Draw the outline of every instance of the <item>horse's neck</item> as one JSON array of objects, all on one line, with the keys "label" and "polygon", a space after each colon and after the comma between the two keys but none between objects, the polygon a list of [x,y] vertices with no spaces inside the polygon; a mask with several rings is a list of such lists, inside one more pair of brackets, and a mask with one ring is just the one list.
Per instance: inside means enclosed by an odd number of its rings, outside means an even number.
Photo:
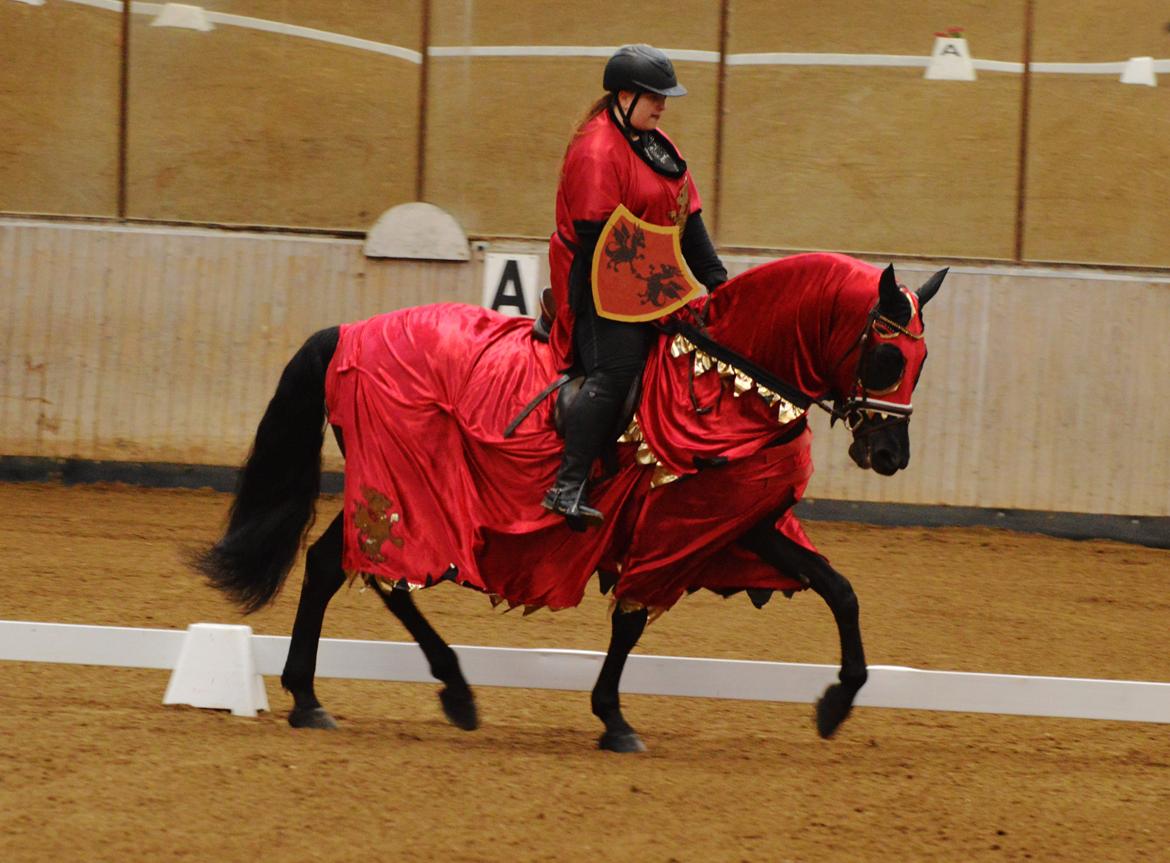
[{"label": "horse's neck", "polygon": [[782,259],[744,273],[715,292],[710,301],[711,337],[811,396],[821,396],[848,386],[847,356],[863,327],[865,313],[876,292],[876,268],[842,255],[811,254]]}]

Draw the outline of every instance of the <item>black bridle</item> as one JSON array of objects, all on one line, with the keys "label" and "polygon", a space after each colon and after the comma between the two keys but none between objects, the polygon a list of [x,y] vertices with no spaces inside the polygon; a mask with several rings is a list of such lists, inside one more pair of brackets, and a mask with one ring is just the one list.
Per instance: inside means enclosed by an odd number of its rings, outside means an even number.
[{"label": "black bridle", "polygon": [[[854,378],[856,395],[837,398],[829,410],[834,424],[840,418],[851,433],[868,435],[890,425],[907,422],[912,413],[912,403],[903,404],[872,398],[865,384],[868,356],[867,345],[875,334],[881,336],[880,327],[917,340],[923,339],[923,335],[910,332],[906,327],[881,314],[878,303],[868,313],[865,326],[859,338],[838,362],[838,367],[854,350],[859,352]],[[876,415],[877,420],[866,424],[866,419],[873,420]]]}]

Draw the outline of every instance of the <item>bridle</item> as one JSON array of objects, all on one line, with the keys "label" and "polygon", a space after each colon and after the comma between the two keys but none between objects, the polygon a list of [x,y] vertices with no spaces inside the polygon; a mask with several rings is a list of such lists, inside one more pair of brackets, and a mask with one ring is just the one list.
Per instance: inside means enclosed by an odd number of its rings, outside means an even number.
[{"label": "bridle", "polygon": [[880,314],[880,300],[868,313],[865,326],[859,338],[838,362],[837,367],[855,351],[859,352],[855,373],[853,394],[847,397],[838,397],[830,407],[821,402],[816,402],[831,414],[831,424],[841,419],[849,431],[855,435],[868,435],[893,424],[908,422],[913,410],[911,403],[901,404],[871,397],[865,383],[869,353],[866,349],[871,338],[890,339],[902,335],[918,341],[924,339],[924,333],[915,334],[899,323]]},{"label": "bridle", "polygon": [[871,338],[888,339],[901,335],[917,340],[923,339],[925,334],[915,334],[897,322],[880,314],[880,299],[868,313],[865,325],[859,337],[834,367],[834,372],[854,351],[859,351],[853,394],[831,401],[809,396],[794,386],[776,377],[741,355],[711,339],[706,333],[704,309],[697,312],[698,327],[680,318],[659,324],[659,329],[672,334],[681,334],[696,346],[713,357],[741,371],[798,407],[806,410],[814,404],[831,415],[831,425],[840,419],[854,436],[866,436],[890,425],[907,422],[912,412],[912,405],[892,402],[872,397],[864,383],[868,357],[867,347]]}]

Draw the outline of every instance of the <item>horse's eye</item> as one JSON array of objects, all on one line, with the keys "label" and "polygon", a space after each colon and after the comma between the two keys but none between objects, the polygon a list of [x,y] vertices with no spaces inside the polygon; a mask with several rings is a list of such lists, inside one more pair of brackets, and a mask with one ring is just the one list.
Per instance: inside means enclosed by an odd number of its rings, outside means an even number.
[{"label": "horse's eye", "polygon": [[866,389],[876,393],[887,392],[896,388],[901,381],[907,363],[901,351],[892,344],[880,344],[871,352],[865,365],[862,382]]}]

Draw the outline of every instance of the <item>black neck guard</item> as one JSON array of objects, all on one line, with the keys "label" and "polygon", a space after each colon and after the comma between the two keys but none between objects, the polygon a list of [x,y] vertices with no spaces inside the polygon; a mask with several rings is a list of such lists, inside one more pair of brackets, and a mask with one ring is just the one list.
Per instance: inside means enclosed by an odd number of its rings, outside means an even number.
[{"label": "black neck guard", "polygon": [[632,129],[618,120],[616,115],[612,109],[609,118],[619,129],[636,154],[658,174],[674,179],[682,176],[687,171],[687,164],[669,140],[656,130],[638,132],[636,138]]}]

